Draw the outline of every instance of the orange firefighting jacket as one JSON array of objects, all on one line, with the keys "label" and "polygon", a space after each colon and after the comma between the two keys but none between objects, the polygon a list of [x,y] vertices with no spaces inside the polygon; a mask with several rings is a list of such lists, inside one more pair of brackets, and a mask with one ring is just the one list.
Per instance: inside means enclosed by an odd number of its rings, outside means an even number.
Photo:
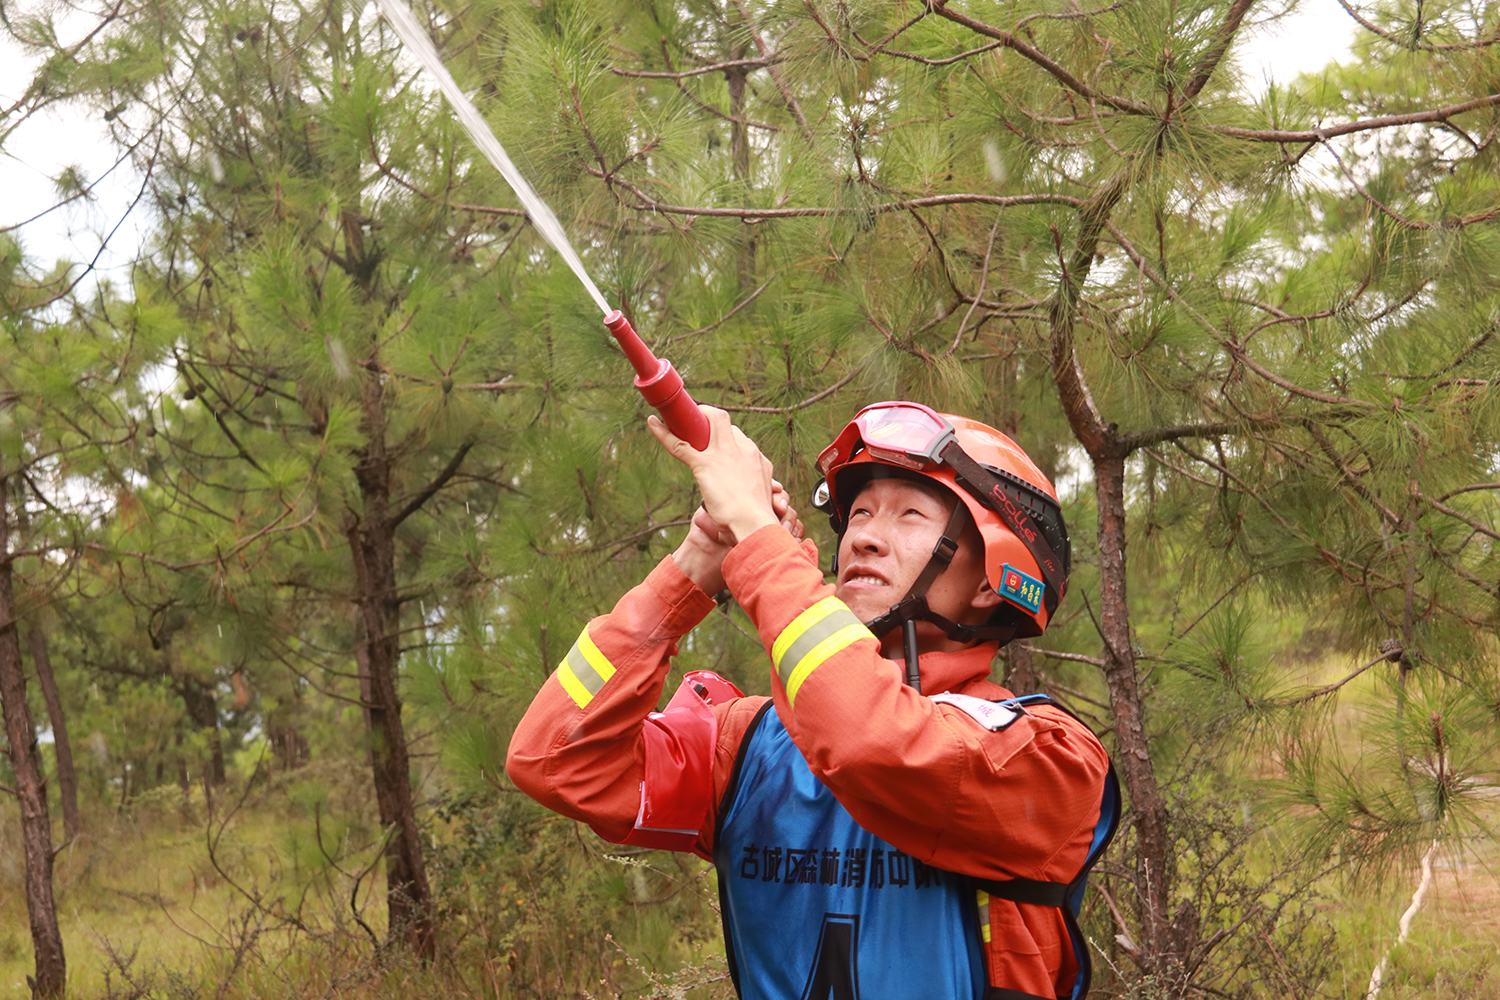
[{"label": "orange firefighting jacket", "polygon": [[[861,826],[932,867],[982,878],[1069,882],[1084,863],[1098,817],[1109,759],[1093,732],[1060,710],[1041,705],[1001,731],[988,730],[960,707],[937,703],[904,684],[902,664],[881,657],[879,644],[825,584],[812,542],[799,544],[778,526],[764,527],[734,547],[723,565],[726,580],[771,654],[774,708],[813,771]],[[560,667],[543,685],[512,738],[506,768],[515,784],[550,809],[588,824],[604,839],[620,843],[631,835],[641,809],[645,751],[643,724],[658,703],[677,641],[713,609],[714,600],[685,577],[669,556],[607,615],[591,620]],[[1067,996],[1077,967],[1061,910],[990,898],[986,951],[992,985],[1041,996]],[[765,698],[745,697],[715,705],[710,793],[691,850],[711,861],[718,809],[730,779],[742,737]],[[1013,695],[988,679],[994,643],[920,657],[923,691],[999,699]]]}]

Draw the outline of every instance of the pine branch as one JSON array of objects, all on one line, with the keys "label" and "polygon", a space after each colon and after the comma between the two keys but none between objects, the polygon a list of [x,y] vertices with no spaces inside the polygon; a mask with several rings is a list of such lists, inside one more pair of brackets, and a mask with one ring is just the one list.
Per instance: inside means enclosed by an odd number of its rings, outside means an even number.
[{"label": "pine branch", "polygon": [[1124,250],[1140,272],[1166,293],[1173,301],[1177,303],[1207,332],[1215,336],[1236,360],[1264,379],[1294,395],[1318,402],[1348,406],[1367,411],[1375,409],[1374,404],[1343,396],[1337,396],[1304,388],[1281,377],[1263,367],[1251,357],[1241,344],[1227,337],[1195,308],[1184,300],[1177,289],[1160,277],[1126,236],[1110,221],[1107,226],[1116,243]]},{"label": "pine branch", "polygon": [[1500,490],[1500,483],[1480,483],[1466,486],[1456,489],[1442,495],[1438,500],[1445,501],[1453,497],[1464,493],[1485,490]]},{"label": "pine branch", "polygon": [[792,93],[776,66],[776,60],[742,0],[731,0],[740,16],[743,24],[764,60],[768,60],[767,69],[793,116],[798,123],[804,136],[810,143],[815,141],[815,137],[798,101]]},{"label": "pine branch", "polygon": [[1260,420],[1254,420],[1168,427],[1129,433],[1119,436],[1119,444],[1129,452],[1163,443],[1192,438],[1217,438],[1251,427],[1258,429],[1273,429],[1284,425],[1284,421],[1276,418],[1267,418]]},{"label": "pine branch", "polygon": [[1226,136],[1260,142],[1283,143],[1323,143],[1329,138],[1405,125],[1431,123],[1447,123],[1448,119],[1464,113],[1500,104],[1500,94],[1491,94],[1484,97],[1428,111],[1389,115],[1301,131],[1247,129],[1230,126],[1205,124],[1204,129]]},{"label": "pine branch", "polygon": [[1448,230],[1463,228],[1495,217],[1500,214],[1500,205],[1493,209],[1464,218],[1446,220],[1436,223],[1407,219],[1368,192],[1347,167],[1343,160],[1328,142],[1324,141],[1320,144],[1332,155],[1341,172],[1363,199],[1382,213],[1405,228],[1421,231]]},{"label": "pine branch", "polygon": [[[947,58],[933,59],[912,53],[886,48],[889,43],[927,13],[923,13],[898,29],[877,45],[871,46],[860,39],[861,43],[871,49],[871,55],[884,54],[929,66],[949,65],[1004,46],[1005,42],[997,41]],[[1009,34],[1013,36],[1032,21],[1041,20],[1067,21],[1072,20],[1084,20],[1120,9],[1124,5],[1123,0],[1095,10],[1066,12],[1042,12],[1029,15],[1016,22]]]},{"label": "pine branch", "polygon": [[[782,132],[782,127],[735,116],[720,111],[699,98],[686,88],[681,80],[674,80],[674,85],[681,94],[702,109],[730,123],[758,128],[770,132]],[[661,49],[665,63],[671,70],[674,66],[668,46],[664,36],[661,40]]]},{"label": "pine branch", "polygon": [[1414,488],[1412,492],[1414,497],[1429,505],[1438,511],[1465,524],[1477,532],[1500,542],[1500,533],[1466,516],[1438,500],[1431,499],[1422,494],[1420,490]]},{"label": "pine branch", "polygon": [[730,412],[739,412],[786,415],[813,405],[818,402],[833,395],[854,379],[867,364],[868,359],[856,365],[839,381],[808,398],[785,407],[770,407],[738,406],[720,403],[720,408]]},{"label": "pine branch", "polygon": [[885,48],[878,51],[884,54],[914,62],[927,66],[940,66],[949,65],[998,48],[1004,47],[1004,43],[1000,41],[994,41],[985,45],[965,51],[954,56],[940,59],[932,59],[904,51]]},{"label": "pine branch", "polygon": [[1042,656],[1063,661],[1086,663],[1101,668],[1105,665],[1101,658],[1087,656],[1082,654],[1069,653],[1051,650],[1033,646],[1022,642],[1020,647]]},{"label": "pine branch", "polygon": [[716,321],[706,326],[667,338],[663,343],[670,344],[706,333],[711,332],[728,321],[749,305],[777,279],[778,275],[774,274]]},{"label": "pine branch", "polygon": [[989,275],[994,246],[1003,215],[997,215],[995,222],[990,231],[985,253],[980,269],[980,277],[977,289],[953,339],[949,347],[942,357],[951,357],[959,347],[969,321],[982,299]]},{"label": "pine branch", "polygon": [[448,483],[458,471],[467,455],[474,445],[474,441],[470,440],[463,443],[450,460],[446,467],[389,522],[392,530],[418,510]]},{"label": "pine branch", "polygon": [[1216,39],[1209,51],[1205,55],[1199,68],[1182,92],[1182,104],[1190,102],[1198,95],[1220,63],[1241,26],[1243,19],[1253,5],[1253,0],[1236,0],[1226,13],[1224,21],[1216,33]]},{"label": "pine branch", "polygon": [[770,56],[757,59],[747,59],[731,60],[689,70],[673,72],[660,72],[624,70],[613,66],[609,67],[610,71],[618,76],[634,78],[679,80],[715,72],[723,72],[734,69],[749,69],[770,67],[781,62],[782,58],[778,53]]},{"label": "pine branch", "polygon": [[996,41],[1002,46],[1013,50],[1051,75],[1068,90],[1088,100],[1095,100],[1119,111],[1156,118],[1156,112],[1148,106],[1128,99],[1098,92],[1085,84],[1058,63],[1045,55],[1038,49],[1008,32],[953,10],[946,6],[946,0],[928,0],[930,10],[937,15]]},{"label": "pine branch", "polygon": [[[1311,692],[1292,698],[1276,702],[1277,707],[1290,707],[1309,702],[1337,691],[1379,663],[1392,661],[1392,654],[1382,649],[1381,654],[1340,680]],[[1398,649],[1395,655],[1398,659],[1401,651]]]},{"label": "pine branch", "polygon": [[1065,195],[1045,193],[1005,196],[970,193],[926,196],[880,203],[860,208],[810,206],[791,208],[744,208],[676,205],[657,201],[639,188],[617,176],[608,176],[601,169],[590,167],[587,172],[612,185],[618,185],[640,199],[640,203],[625,206],[635,211],[693,216],[739,218],[751,223],[764,219],[823,217],[859,213],[882,214],[919,208],[969,204],[991,205],[1002,208],[1052,204],[1080,208],[1085,204],[1083,199]]},{"label": "pine branch", "polygon": [[1375,494],[1359,481],[1359,475],[1352,471],[1343,457],[1318,427],[1309,424],[1305,429],[1337,469],[1345,485],[1372,506],[1393,529],[1400,529],[1403,523],[1402,518],[1382,502]]},{"label": "pine branch", "polygon": [[1416,37],[1403,38],[1376,25],[1365,18],[1345,0],[1338,0],[1339,4],[1354,21],[1370,32],[1408,51],[1468,51],[1493,45],[1500,40],[1500,29],[1494,35],[1474,42],[1458,43],[1442,43],[1436,44],[1424,42]]},{"label": "pine branch", "polygon": [[[12,105],[0,112],[0,120],[10,124],[0,133],[0,146],[11,132],[27,120],[36,112],[55,102],[68,99],[71,95],[58,90],[39,76]],[[74,45],[56,50],[53,58],[60,65],[75,65],[78,56],[87,45],[117,19],[126,5],[126,0],[118,0],[115,4],[99,18],[97,23]],[[22,45],[47,46],[19,37],[7,17],[6,24],[8,31]],[[30,101],[45,98],[42,102],[27,109],[26,113],[12,120],[12,115]]]}]

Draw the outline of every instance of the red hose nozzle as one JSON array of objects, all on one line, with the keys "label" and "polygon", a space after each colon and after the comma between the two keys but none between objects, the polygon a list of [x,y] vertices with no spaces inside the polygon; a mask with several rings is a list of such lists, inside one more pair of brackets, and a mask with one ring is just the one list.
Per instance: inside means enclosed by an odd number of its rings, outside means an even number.
[{"label": "red hose nozzle", "polygon": [[669,430],[678,437],[688,442],[695,450],[702,451],[707,447],[710,434],[707,420],[683,386],[683,381],[668,360],[656,358],[639,337],[621,311],[615,309],[605,317],[604,323],[619,343],[637,373],[634,384],[648,403],[656,409]]}]

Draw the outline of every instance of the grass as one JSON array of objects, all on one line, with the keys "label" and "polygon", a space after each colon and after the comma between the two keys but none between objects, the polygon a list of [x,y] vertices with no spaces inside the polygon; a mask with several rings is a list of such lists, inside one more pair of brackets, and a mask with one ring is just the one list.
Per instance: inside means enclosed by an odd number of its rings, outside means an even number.
[{"label": "grass", "polygon": [[[54,877],[68,967],[69,996],[75,1000],[253,1000],[335,996],[377,1000],[423,998],[614,995],[641,992],[721,998],[729,988],[710,902],[713,882],[701,862],[659,855],[613,863],[603,860],[603,844],[581,827],[505,797],[481,811],[431,820],[427,871],[443,913],[438,962],[428,966],[373,945],[384,938],[384,885],[376,855],[376,826],[358,803],[339,802],[341,781],[306,773],[317,766],[253,787],[240,808],[209,821],[200,793],[186,799],[173,785],[148,793],[122,813],[97,811],[86,817],[88,834],[59,854]],[[24,978],[33,971],[15,826],[0,826],[0,998],[29,996]],[[355,921],[349,898],[360,875],[357,909],[369,932]]]},{"label": "grass", "polygon": [[[377,830],[359,763],[326,761],[254,785],[237,811],[224,801],[211,828],[200,791],[185,799],[173,785],[142,795],[124,813],[99,808],[86,815],[87,834],[57,858],[56,888],[73,1000],[186,1000],[203,997],[250,1000],[336,996],[372,1000],[464,997],[727,996],[711,879],[696,862],[657,856],[612,861],[587,830],[504,796],[479,809],[452,808],[431,824],[431,877],[447,909],[440,962],[425,967],[392,954],[374,962],[372,945],[348,906],[354,878],[374,861]],[[1404,943],[1391,951],[1382,999],[1500,1000],[1500,844],[1473,830],[1461,848],[1438,854],[1433,883]],[[1373,968],[1390,946],[1419,876],[1414,863],[1391,860],[1357,883],[1338,873],[1318,886],[1321,913],[1336,930],[1332,974],[1311,996],[1362,999]],[[21,882],[19,832],[10,820],[0,824],[0,998],[24,997],[32,960]],[[1343,753],[1356,764],[1379,747],[1364,740],[1391,709],[1378,667],[1341,690],[1329,722]],[[384,934],[384,889],[377,866],[360,884],[358,911],[377,938]],[[1300,665],[1309,688],[1336,680],[1352,669],[1343,659],[1323,658]],[[274,912],[299,914],[310,931],[281,929],[247,898],[256,897]],[[1479,788],[1479,813],[1491,830],[1500,818],[1500,794]],[[1271,748],[1247,749],[1246,759],[1261,776],[1273,775]]]},{"label": "grass", "polygon": [[[303,905],[309,914],[325,918],[336,882],[307,869],[302,858],[311,836],[310,824],[295,808],[240,810],[226,822],[213,825],[213,855],[201,791],[189,798],[171,787],[122,813],[96,811],[86,817],[86,833],[60,853],[55,861],[54,890],[69,969],[70,996],[101,997],[120,987],[122,975],[145,975],[147,970],[171,969],[186,975],[220,968],[245,936],[259,932],[257,946],[273,956],[291,939],[246,922],[246,911],[252,909],[242,889],[253,894],[275,887],[308,897]],[[0,870],[0,994],[26,996],[25,976],[32,972],[32,957],[19,875]],[[367,917],[381,930],[383,906],[373,905]],[[0,852],[18,858],[19,844],[4,842]],[[382,892],[384,886],[370,886],[366,891]]]},{"label": "grass", "polygon": [[1407,940],[1393,949],[1400,918],[1410,904],[1420,878],[1419,868],[1393,864],[1378,882],[1339,900],[1334,922],[1339,932],[1341,979],[1330,992],[1351,999],[1365,996],[1372,970],[1390,948],[1381,994],[1382,1000],[1423,997],[1435,1000],[1477,1000],[1500,997],[1500,877],[1496,877],[1500,851],[1491,839],[1460,850],[1440,851],[1434,861],[1434,875],[1420,910],[1413,918]]}]

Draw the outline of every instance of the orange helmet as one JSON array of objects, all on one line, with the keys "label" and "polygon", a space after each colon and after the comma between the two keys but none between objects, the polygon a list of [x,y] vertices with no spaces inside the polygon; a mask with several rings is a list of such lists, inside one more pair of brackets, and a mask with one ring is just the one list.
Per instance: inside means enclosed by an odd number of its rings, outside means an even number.
[{"label": "orange helmet", "polygon": [[[847,525],[848,508],[866,483],[878,475],[895,475],[935,481],[954,494],[977,526],[984,544],[984,561],[989,584],[1003,600],[990,622],[977,628],[939,621],[955,638],[1006,640],[1041,635],[1065,592],[1071,557],[1069,540],[1054,487],[1019,446],[1006,435],[976,420],[940,413],[914,402],[888,401],[864,407],[817,459],[823,477],[813,504],[828,514],[835,533],[841,537]],[[870,625],[885,631],[912,617],[937,620],[925,607],[925,588],[946,565],[961,529],[962,512],[957,510],[928,570],[906,599]]]}]

